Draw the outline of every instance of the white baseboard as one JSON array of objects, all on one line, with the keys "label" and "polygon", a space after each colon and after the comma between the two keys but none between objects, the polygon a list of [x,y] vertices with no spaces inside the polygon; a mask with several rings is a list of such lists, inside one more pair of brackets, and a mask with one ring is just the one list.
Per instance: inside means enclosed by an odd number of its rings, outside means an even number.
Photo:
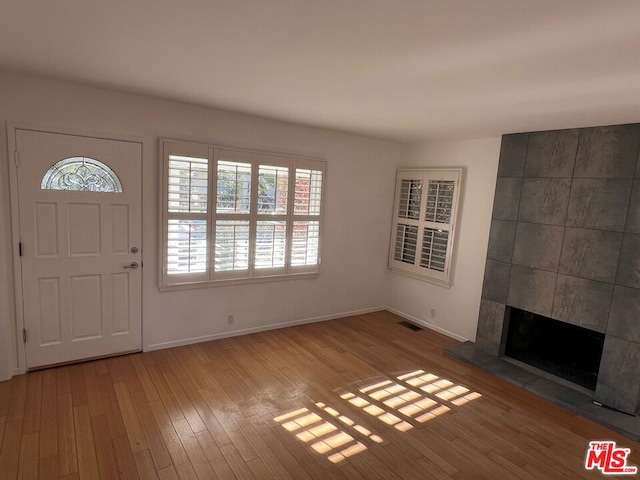
[{"label": "white baseboard", "polygon": [[423,326],[427,328],[438,332],[456,340],[463,342],[469,340],[453,332],[447,330],[439,326],[429,322],[397,310],[393,308],[389,307],[385,307],[386,310],[419,325]]},{"label": "white baseboard", "polygon": [[[300,325],[325,321],[386,310],[392,313],[424,327],[438,332],[461,342],[467,341],[467,339],[444,328],[387,306],[376,307],[309,318],[251,328],[189,338],[173,341],[151,344],[144,347],[144,351],[152,351],[198,343],[219,339],[227,338]],[[12,368],[12,376],[20,375],[26,372],[18,368]]]},{"label": "white baseboard", "polygon": [[204,342],[213,340],[233,337],[294,326],[331,320],[346,317],[365,314],[388,309],[384,306],[370,308],[309,318],[251,328],[194,337],[173,341],[151,344],[144,347],[144,351],[152,351]]}]

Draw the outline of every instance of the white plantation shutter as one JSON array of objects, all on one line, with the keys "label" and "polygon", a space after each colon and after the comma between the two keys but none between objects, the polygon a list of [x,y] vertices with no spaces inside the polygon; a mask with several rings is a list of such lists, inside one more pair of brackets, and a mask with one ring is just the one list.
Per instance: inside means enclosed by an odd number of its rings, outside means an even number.
[{"label": "white plantation shutter", "polygon": [[240,282],[291,275],[304,275],[318,273],[320,261],[320,239],[325,161],[237,149],[161,140],[161,150],[164,164],[162,212],[162,266],[160,289],[196,284]]},{"label": "white plantation shutter", "polygon": [[451,222],[451,218],[453,202],[453,198],[455,182],[451,180],[429,180],[427,194],[427,201],[425,215],[425,220],[437,223],[448,224]]},{"label": "white plantation shutter", "polygon": [[391,269],[446,286],[450,286],[450,272],[453,244],[454,228],[462,169],[400,169],[397,174],[396,193],[394,208],[394,219],[389,257],[389,265]]},{"label": "white plantation shutter", "polygon": [[255,265],[255,269],[280,268],[285,266],[286,250],[286,221],[258,221],[256,229]]},{"label": "white plantation shutter", "polygon": [[167,230],[167,271],[169,275],[178,274],[206,272],[207,267],[207,225],[205,220],[193,220],[169,219]]},{"label": "white plantation shutter", "polygon": [[402,179],[400,185],[400,197],[398,211],[398,216],[402,218],[418,219],[420,210],[422,191],[423,181],[418,179]]},{"label": "white plantation shutter", "polygon": [[447,258],[448,246],[448,231],[424,227],[420,263],[421,267],[437,271],[444,272]]},{"label": "white plantation shutter", "polygon": [[316,271],[320,262],[320,238],[319,234],[322,209],[322,196],[324,176],[324,162],[307,161],[297,162],[294,175],[294,196],[292,244],[290,254],[290,271],[305,272],[311,272]]},{"label": "white plantation shutter", "polygon": [[241,278],[245,278],[250,275],[251,263],[251,209],[254,169],[252,163],[253,157],[250,153],[236,151],[228,149],[221,149],[214,152],[216,171],[214,182],[216,186],[214,223],[215,229],[213,249],[214,262],[211,277],[219,280]]},{"label": "white plantation shutter", "polygon": [[209,186],[210,152],[209,148],[200,146],[183,149],[175,149],[168,146],[165,153],[166,158],[165,167],[166,190],[163,201],[162,232],[165,253],[163,261],[163,270],[166,276],[187,283],[200,281],[207,278],[209,251],[208,240],[210,232],[209,215]]},{"label": "white plantation shutter", "polygon": [[318,262],[320,221],[293,221],[293,229],[291,253],[291,267],[301,267],[309,265],[316,265]]},{"label": "white plantation shutter", "polygon": [[250,225],[248,220],[216,220],[215,249],[215,265],[214,270],[217,272],[237,271],[248,270],[249,266],[249,261]]},{"label": "white plantation shutter", "polygon": [[415,260],[417,252],[418,230],[418,226],[398,223],[396,228],[394,260],[406,263],[411,265],[415,264]]}]

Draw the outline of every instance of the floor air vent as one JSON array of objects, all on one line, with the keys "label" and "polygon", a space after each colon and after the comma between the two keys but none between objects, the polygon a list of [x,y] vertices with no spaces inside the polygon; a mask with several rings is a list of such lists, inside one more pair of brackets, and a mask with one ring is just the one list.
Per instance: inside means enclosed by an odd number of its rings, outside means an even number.
[{"label": "floor air vent", "polygon": [[400,323],[398,324],[405,327],[411,330],[416,331],[420,331],[424,329],[410,322],[406,321],[402,321],[397,323]]}]

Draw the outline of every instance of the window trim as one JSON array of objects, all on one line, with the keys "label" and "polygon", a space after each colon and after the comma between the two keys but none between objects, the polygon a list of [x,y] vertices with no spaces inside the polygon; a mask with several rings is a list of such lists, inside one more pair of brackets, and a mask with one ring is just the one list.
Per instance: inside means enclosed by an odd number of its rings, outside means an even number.
[{"label": "window trim", "polygon": [[[322,257],[322,235],[327,185],[327,161],[321,158],[225,145],[216,145],[170,139],[160,137],[159,142],[160,171],[159,180],[160,215],[159,234],[159,291],[192,289],[300,279],[317,277],[321,273]],[[207,229],[207,256],[205,272],[171,275],[167,274],[168,220],[177,216],[189,218],[203,215],[199,214],[169,212],[168,203],[169,155],[191,156],[208,159],[208,206],[206,215]],[[217,189],[217,164],[221,152],[230,153],[240,161],[244,158],[252,165],[251,174],[251,206],[249,214],[229,214],[231,220],[245,215],[250,227],[250,237],[249,268],[245,271],[215,272],[215,253],[212,246],[215,241],[215,222],[226,216],[216,212]],[[289,172],[287,214],[260,215],[257,210],[257,196],[259,165],[288,166]],[[280,267],[256,269],[253,260],[255,252],[255,230],[261,217],[275,221],[284,220],[287,226],[286,238],[285,267]],[[295,179],[296,169],[309,169],[322,171],[322,184],[319,215],[294,215]],[[319,221],[318,252],[317,263],[312,265],[291,265],[291,256],[293,225],[297,221]]]},{"label": "window trim", "polygon": [[[457,228],[457,218],[459,211],[464,168],[436,167],[421,167],[419,168],[401,168],[397,169],[388,257],[388,267],[391,271],[424,281],[448,288],[453,284],[452,276],[455,254],[455,236]],[[454,192],[451,210],[451,219],[449,223],[447,247],[445,263],[445,270],[441,272],[420,266],[420,252],[422,248],[422,241],[425,228],[432,228],[434,222],[425,219],[425,211],[427,198],[426,191],[429,180],[454,180]],[[415,220],[400,217],[398,213],[400,202],[402,180],[408,179],[422,179],[424,187],[421,198],[419,219]],[[394,258],[398,224],[407,224],[407,222],[418,227],[418,232],[415,262],[411,264],[399,261]]]}]

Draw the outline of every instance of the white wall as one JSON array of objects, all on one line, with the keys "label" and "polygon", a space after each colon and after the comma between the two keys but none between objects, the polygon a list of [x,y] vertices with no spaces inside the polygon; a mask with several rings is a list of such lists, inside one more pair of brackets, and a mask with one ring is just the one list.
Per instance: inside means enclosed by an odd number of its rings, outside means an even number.
[{"label": "white wall", "polygon": [[[401,166],[410,167],[424,166],[443,167],[465,167],[462,192],[461,208],[458,212],[455,253],[453,269],[453,285],[448,289],[392,272],[387,273],[387,305],[395,312],[430,325],[434,328],[455,338],[475,340],[482,285],[487,249],[501,138],[489,138],[476,140],[446,141],[416,144],[408,147]],[[435,319],[430,316],[431,308],[436,310]]]},{"label": "white wall", "polygon": [[[0,259],[0,289],[8,282],[7,300],[0,293],[0,380],[6,378],[9,370],[16,367],[15,334],[7,333],[13,325],[11,256],[7,145],[5,122],[21,125],[51,127],[139,137],[143,144],[143,340],[145,348],[153,348],[191,339],[228,334],[233,331],[264,328],[276,324],[375,308],[384,305],[384,287],[395,170],[403,149],[398,144],[274,121],[256,117],[5,72],[0,72],[0,188],[4,219],[6,258]],[[322,273],[318,279],[278,282],[229,287],[219,287],[160,293],[157,288],[158,268],[158,137],[164,137],[250,147],[323,157],[328,161]],[[235,325],[228,327],[225,318],[231,312],[235,317]],[[14,352],[4,347],[8,336]]]}]

